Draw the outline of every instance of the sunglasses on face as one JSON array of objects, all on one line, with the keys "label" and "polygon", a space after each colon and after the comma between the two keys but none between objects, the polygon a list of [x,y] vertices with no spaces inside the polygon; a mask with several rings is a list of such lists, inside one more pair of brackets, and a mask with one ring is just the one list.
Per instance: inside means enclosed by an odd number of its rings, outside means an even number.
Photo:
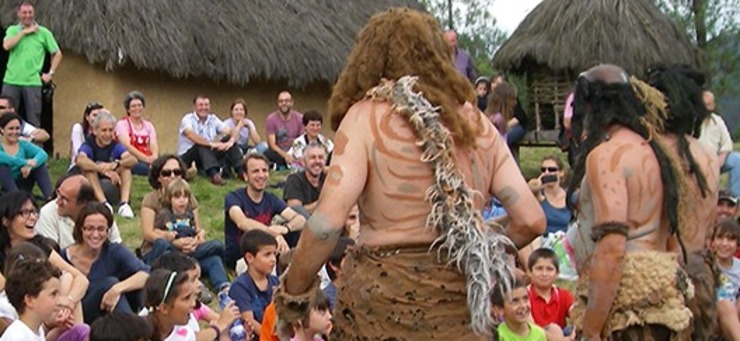
[{"label": "sunglasses on face", "polygon": [[540,167],[541,173],[550,172],[550,173],[554,173],[559,171],[559,168],[555,167]]},{"label": "sunglasses on face", "polygon": [[178,176],[176,177],[182,176],[183,172],[181,169],[170,169],[166,170],[161,170],[160,172],[160,176],[163,177]]}]

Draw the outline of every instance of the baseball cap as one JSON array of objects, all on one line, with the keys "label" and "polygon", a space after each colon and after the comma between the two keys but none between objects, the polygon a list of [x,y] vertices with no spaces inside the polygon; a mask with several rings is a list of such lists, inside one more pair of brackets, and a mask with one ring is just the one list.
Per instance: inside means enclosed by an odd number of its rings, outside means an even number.
[{"label": "baseball cap", "polygon": [[734,196],[733,196],[731,192],[727,190],[720,190],[718,196],[718,202],[724,200],[729,202],[733,204],[733,205],[737,205],[738,203],[738,199]]}]

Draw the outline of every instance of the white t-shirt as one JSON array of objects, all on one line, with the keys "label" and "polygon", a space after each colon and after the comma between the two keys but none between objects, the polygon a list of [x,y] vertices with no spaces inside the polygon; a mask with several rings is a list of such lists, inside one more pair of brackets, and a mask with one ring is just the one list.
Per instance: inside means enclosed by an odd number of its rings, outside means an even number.
[{"label": "white t-shirt", "polygon": [[6,292],[3,290],[0,294],[0,317],[9,319],[13,320],[17,320],[18,316],[17,312],[8,299]]},{"label": "white t-shirt", "polygon": [[[45,336],[44,331],[42,326],[39,327],[38,333],[34,333],[27,325],[20,320],[14,320],[10,325],[5,331],[0,339],[0,341],[45,341]],[[178,340],[177,338],[172,340]]]},{"label": "white t-shirt", "polygon": [[[185,325],[176,325],[171,333],[162,341],[196,341],[196,333],[200,331],[200,326],[196,318],[193,313],[190,313],[188,323]],[[144,317],[148,315],[148,309],[142,309],[138,315]]]}]

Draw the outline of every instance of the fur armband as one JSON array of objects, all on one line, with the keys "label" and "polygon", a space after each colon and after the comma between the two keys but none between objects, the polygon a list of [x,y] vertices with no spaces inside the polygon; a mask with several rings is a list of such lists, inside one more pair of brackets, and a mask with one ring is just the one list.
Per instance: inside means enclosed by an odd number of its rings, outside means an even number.
[{"label": "fur armband", "polygon": [[594,242],[598,241],[604,237],[611,234],[619,234],[623,236],[627,237],[630,229],[628,225],[624,223],[616,222],[606,222],[601,224],[593,226],[592,230],[591,237]]},{"label": "fur armband", "polygon": [[[275,308],[279,324],[283,328],[277,327],[278,335],[282,332],[292,332],[292,328],[288,328],[294,323],[302,321],[310,316],[311,304],[315,299],[319,290],[320,290],[318,276],[313,279],[307,291],[301,294],[293,295],[286,292],[286,282],[287,274],[280,277],[280,284],[274,293],[274,297]],[[281,341],[285,335],[280,335]]]}]

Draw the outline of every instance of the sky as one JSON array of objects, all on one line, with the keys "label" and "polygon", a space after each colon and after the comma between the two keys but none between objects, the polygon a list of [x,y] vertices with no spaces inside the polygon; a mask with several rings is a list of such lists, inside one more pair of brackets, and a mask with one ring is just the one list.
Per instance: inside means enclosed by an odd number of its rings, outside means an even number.
[{"label": "sky", "polygon": [[492,7],[493,14],[496,19],[498,27],[509,34],[513,32],[526,15],[539,4],[542,0],[495,0]]}]

